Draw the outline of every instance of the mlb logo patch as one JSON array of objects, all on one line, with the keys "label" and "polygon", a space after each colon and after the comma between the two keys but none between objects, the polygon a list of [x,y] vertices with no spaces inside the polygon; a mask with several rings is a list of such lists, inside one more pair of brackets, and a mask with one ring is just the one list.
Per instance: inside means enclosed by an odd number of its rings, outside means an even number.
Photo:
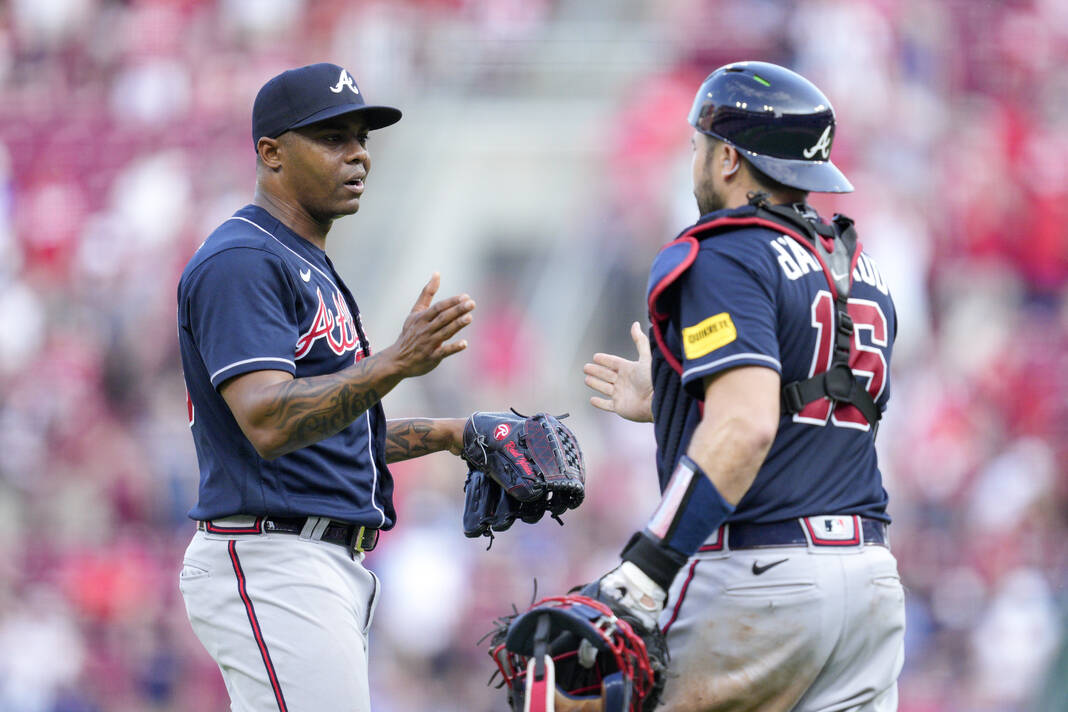
[{"label": "mlb logo patch", "polygon": [[846,520],[841,517],[828,517],[823,519],[824,529],[824,533],[831,536],[843,534],[846,530]]},{"label": "mlb logo patch", "polygon": [[834,546],[853,545],[860,543],[860,533],[859,518],[854,515],[823,515],[804,518],[805,527],[813,544]]}]

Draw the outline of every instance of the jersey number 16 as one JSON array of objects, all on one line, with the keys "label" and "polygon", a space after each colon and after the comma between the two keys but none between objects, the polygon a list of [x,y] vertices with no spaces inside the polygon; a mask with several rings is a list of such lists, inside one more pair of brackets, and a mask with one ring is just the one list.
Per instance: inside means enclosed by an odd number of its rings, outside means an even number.
[{"label": "jersey number 16", "polygon": [[[856,377],[867,379],[866,388],[876,403],[882,394],[886,384],[886,360],[881,347],[888,346],[888,327],[886,317],[877,301],[850,298],[848,302],[848,311],[854,322],[854,331],[849,361],[849,365]],[[835,303],[831,295],[827,290],[820,290],[811,305],[812,326],[817,330],[816,347],[808,377],[827,371],[832,359],[833,349]],[[832,401],[827,397],[809,404],[793,417],[795,422],[824,425],[830,420],[833,425],[867,431],[871,426],[861,412],[851,404],[839,403],[832,408]],[[861,335],[866,332],[872,345],[861,343]]]}]

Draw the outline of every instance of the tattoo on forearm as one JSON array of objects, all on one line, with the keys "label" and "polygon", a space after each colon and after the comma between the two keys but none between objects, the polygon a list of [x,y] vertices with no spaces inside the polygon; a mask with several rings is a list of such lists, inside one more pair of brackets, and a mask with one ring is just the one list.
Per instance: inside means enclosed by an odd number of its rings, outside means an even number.
[{"label": "tattoo on forearm", "polygon": [[311,378],[294,379],[283,386],[275,399],[272,408],[264,414],[274,420],[280,430],[290,433],[289,442],[297,447],[302,447],[337,433],[380,400],[380,395],[372,385],[373,379],[367,362],[361,362],[357,367],[355,383],[352,374],[344,371]]},{"label": "tattoo on forearm", "polygon": [[434,445],[434,425],[433,420],[422,418],[394,421],[387,424],[386,462],[394,462],[422,456],[442,449]]}]

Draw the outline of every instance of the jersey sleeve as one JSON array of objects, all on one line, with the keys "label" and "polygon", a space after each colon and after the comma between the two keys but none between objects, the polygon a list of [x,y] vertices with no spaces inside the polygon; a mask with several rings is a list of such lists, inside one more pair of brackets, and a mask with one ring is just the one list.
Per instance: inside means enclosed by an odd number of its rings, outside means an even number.
[{"label": "jersey sleeve", "polygon": [[215,389],[230,377],[257,370],[278,370],[295,374],[294,348],[298,338],[298,327],[294,291],[280,258],[267,251],[251,248],[233,248],[211,256],[190,277],[181,294],[180,316],[184,314],[182,326],[189,330]]},{"label": "jersey sleeve", "polygon": [[693,265],[680,279],[678,321],[680,332],[684,386],[694,397],[703,398],[702,382],[705,377],[727,369],[749,365],[768,367],[781,373],[782,369],[776,332],[776,307],[771,274],[761,274],[759,265],[741,261],[737,256],[703,246]]}]

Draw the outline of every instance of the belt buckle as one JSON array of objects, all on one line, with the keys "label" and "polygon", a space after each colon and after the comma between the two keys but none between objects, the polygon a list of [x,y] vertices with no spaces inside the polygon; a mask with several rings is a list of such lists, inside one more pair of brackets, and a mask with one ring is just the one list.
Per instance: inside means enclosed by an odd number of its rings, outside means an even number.
[{"label": "belt buckle", "polygon": [[348,543],[348,548],[353,556],[358,553],[362,554],[374,548],[377,543],[377,529],[372,529],[375,534],[372,539],[369,547],[365,548],[365,543],[364,538],[367,533],[368,529],[364,524],[356,528],[354,528]]},{"label": "belt buckle", "polygon": [[[355,557],[358,554],[363,554],[377,547],[378,543],[378,529],[375,527],[369,527],[363,525],[352,528],[352,533],[348,538],[348,551],[350,555]],[[365,542],[364,538],[369,531],[374,535],[370,537],[370,542]]]},{"label": "belt buckle", "polygon": [[347,548],[351,556],[355,557],[356,553],[362,553],[362,538],[365,527],[361,525],[362,526],[356,527],[354,526],[347,542]]}]

